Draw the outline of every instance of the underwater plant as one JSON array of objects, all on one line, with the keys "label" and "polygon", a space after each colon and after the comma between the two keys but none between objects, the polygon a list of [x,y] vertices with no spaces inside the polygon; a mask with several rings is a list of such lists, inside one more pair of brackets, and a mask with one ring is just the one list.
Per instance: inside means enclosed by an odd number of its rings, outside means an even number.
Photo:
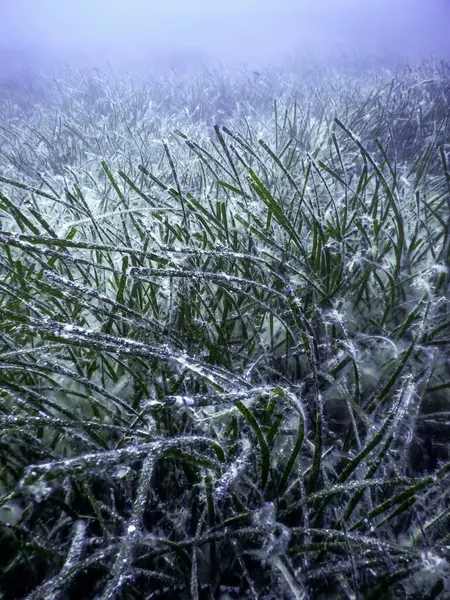
[{"label": "underwater plant", "polygon": [[[41,84],[39,105],[2,98],[0,157],[0,593],[4,599],[212,599],[447,598],[450,593],[450,482],[449,263],[450,257],[449,80],[443,64],[431,64],[363,78],[329,71],[318,80],[279,72],[230,75],[207,70],[190,79],[181,76],[138,83],[81,70]],[[211,126],[218,89],[228,111],[226,124]],[[207,87],[214,91],[211,102],[193,113]]]}]

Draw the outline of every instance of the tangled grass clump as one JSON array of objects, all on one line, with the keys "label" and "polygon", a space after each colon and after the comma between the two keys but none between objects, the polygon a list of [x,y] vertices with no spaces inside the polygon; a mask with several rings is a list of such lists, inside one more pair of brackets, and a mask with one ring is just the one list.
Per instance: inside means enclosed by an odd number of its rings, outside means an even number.
[{"label": "tangled grass clump", "polygon": [[[208,72],[190,81],[152,80],[142,87],[83,71],[47,87],[48,103],[2,98],[0,163],[0,588],[4,598],[189,599],[446,598],[450,593],[450,469],[449,276],[450,264],[449,81],[442,65],[427,65],[388,77],[297,79],[272,72],[258,85],[244,73],[235,82]],[[226,124],[213,126],[206,106],[191,116],[206,83],[227,99]]]}]

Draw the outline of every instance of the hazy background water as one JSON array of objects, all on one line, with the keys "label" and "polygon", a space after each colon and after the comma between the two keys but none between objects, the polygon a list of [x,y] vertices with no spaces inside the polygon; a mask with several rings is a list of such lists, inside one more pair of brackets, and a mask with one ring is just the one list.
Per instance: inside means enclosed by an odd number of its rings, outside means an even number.
[{"label": "hazy background water", "polygon": [[225,67],[243,63],[253,68],[279,64],[298,55],[312,55],[328,63],[341,60],[342,55],[359,60],[368,55],[381,61],[405,58],[412,60],[433,57],[450,59],[450,0],[313,0],[227,0],[223,2],[174,0],[161,1],[143,0],[3,0],[0,51],[0,73],[4,76],[12,75],[25,67],[31,69],[69,64],[75,67],[86,66],[102,67],[108,62],[116,68],[144,72],[150,68],[181,68],[194,64],[221,62]]}]

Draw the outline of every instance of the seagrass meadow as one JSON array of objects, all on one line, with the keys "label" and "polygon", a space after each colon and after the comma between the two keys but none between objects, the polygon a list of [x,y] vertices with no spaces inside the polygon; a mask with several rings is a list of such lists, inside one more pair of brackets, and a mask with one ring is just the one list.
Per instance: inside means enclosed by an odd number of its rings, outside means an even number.
[{"label": "seagrass meadow", "polygon": [[449,599],[450,593],[450,176],[449,167],[450,71],[445,62],[427,62],[388,69],[276,69],[259,72],[214,68],[135,79],[97,70],[65,71],[53,77],[37,76],[0,90],[0,595],[1,599],[194,600]]}]

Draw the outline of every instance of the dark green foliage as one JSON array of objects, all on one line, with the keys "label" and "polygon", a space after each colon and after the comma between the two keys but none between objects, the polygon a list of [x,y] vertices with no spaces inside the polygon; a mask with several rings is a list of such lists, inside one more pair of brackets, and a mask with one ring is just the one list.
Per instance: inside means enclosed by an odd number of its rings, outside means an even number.
[{"label": "dark green foliage", "polygon": [[[47,102],[34,110],[22,107],[3,100],[0,213],[0,591],[6,599],[211,599],[447,598],[450,593],[450,482],[449,261],[450,257],[449,82],[441,65],[427,65],[401,74],[358,79],[347,76],[295,81],[276,73],[230,81],[210,72],[191,81],[153,82],[149,89],[80,72],[54,84]],[[217,84],[217,104],[228,123],[211,129],[211,107],[200,103],[200,91],[211,81]]]}]

